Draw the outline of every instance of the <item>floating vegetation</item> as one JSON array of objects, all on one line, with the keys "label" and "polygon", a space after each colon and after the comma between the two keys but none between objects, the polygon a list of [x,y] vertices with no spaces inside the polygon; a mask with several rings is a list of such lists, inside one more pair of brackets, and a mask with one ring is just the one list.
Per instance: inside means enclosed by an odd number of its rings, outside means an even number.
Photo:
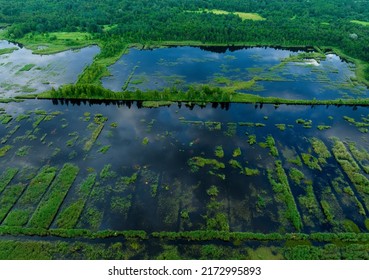
[{"label": "floating vegetation", "polygon": [[107,145],[102,147],[98,150],[99,153],[106,154],[109,150],[111,147],[111,145]]},{"label": "floating vegetation", "polygon": [[275,124],[275,125],[278,129],[282,131],[286,130],[286,124]]},{"label": "floating vegetation", "polygon": [[272,155],[274,157],[278,157],[279,155],[278,149],[277,149],[275,145],[275,141],[273,137],[270,135],[268,135],[265,142],[266,143],[262,142],[258,144],[263,148],[264,148],[268,147],[270,150],[270,155]]},{"label": "floating vegetation", "polygon": [[260,171],[257,169],[251,169],[246,167],[245,170],[245,175],[248,176],[255,176],[260,174]]},{"label": "floating vegetation", "polygon": [[331,153],[330,152],[322,140],[318,139],[314,137],[315,138],[310,139],[310,142],[312,145],[314,152],[319,156],[318,161],[321,164],[326,164],[328,158],[332,157]]},{"label": "floating vegetation", "polygon": [[215,159],[211,159],[200,157],[193,157],[189,159],[188,164],[190,167],[192,172],[197,172],[199,169],[199,167],[210,166],[211,169],[219,170],[220,169],[224,169],[225,167],[224,163],[220,162]]},{"label": "floating vegetation", "polygon": [[321,131],[323,130],[326,130],[331,128],[331,126],[325,125],[319,125],[318,124],[317,129]]},{"label": "floating vegetation", "polygon": [[5,114],[0,114],[0,124],[1,122],[4,126],[5,125],[11,122],[13,118],[11,115]]},{"label": "floating vegetation", "polygon": [[221,122],[216,122],[206,121],[205,123],[205,127],[210,131],[221,130],[222,126]]},{"label": "floating vegetation", "polygon": [[21,147],[17,150],[16,155],[22,157],[27,156],[31,147],[29,146],[23,146]]},{"label": "floating vegetation", "polygon": [[298,185],[300,185],[301,181],[304,180],[305,176],[301,171],[293,167],[292,167],[289,172],[289,175],[290,179]]},{"label": "floating vegetation", "polygon": [[242,153],[240,148],[238,148],[240,147],[236,148],[233,152],[232,156],[234,157],[238,157],[241,156]]},{"label": "floating vegetation", "polygon": [[217,146],[215,149],[215,156],[219,158],[223,158],[224,156],[224,151],[222,147],[223,146]]},{"label": "floating vegetation", "polygon": [[147,137],[143,138],[142,143],[142,145],[148,145],[149,143],[149,139],[150,138]]},{"label": "floating vegetation", "polygon": [[12,147],[11,145],[6,145],[0,148],[0,157],[4,157],[7,153]]},{"label": "floating vegetation", "polygon": [[237,131],[237,124],[235,123],[227,123],[227,131],[224,132],[225,135],[231,137],[235,136]]},{"label": "floating vegetation", "polygon": [[297,119],[296,122],[297,124],[301,125],[305,128],[312,128],[312,120]]},{"label": "floating vegetation", "polygon": [[241,174],[243,172],[243,168],[241,164],[241,163],[234,159],[231,159],[229,162],[229,163],[233,168],[237,168],[241,170]]},{"label": "floating vegetation", "polygon": [[248,141],[247,142],[251,145],[253,145],[257,143],[256,136],[257,135],[249,135],[248,137]]},{"label": "floating vegetation", "polygon": [[319,164],[319,160],[315,157],[310,154],[302,153],[301,155],[303,163],[309,167],[310,169],[322,171],[322,169],[320,165]]}]

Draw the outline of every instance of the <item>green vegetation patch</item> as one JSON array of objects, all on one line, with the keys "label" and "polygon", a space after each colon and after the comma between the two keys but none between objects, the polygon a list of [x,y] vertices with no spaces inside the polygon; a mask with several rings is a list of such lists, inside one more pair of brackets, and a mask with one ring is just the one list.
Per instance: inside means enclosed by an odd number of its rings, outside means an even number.
[{"label": "green vegetation patch", "polygon": [[215,156],[219,158],[223,158],[224,156],[224,151],[222,147],[223,146],[217,146],[215,149]]},{"label": "green vegetation patch", "polygon": [[17,203],[17,207],[11,211],[4,222],[6,225],[13,226],[24,226],[28,221],[36,207],[39,202],[54,178],[56,173],[56,167],[44,166],[38,173],[31,181],[26,189],[20,198]]},{"label": "green vegetation patch", "polygon": [[88,197],[95,183],[97,175],[96,173],[88,175],[88,176],[82,183],[77,186],[78,193],[80,198],[74,202],[70,203],[65,209],[61,211],[56,220],[56,225],[60,228],[71,229],[75,227],[84,208]]},{"label": "green vegetation patch", "polygon": [[322,171],[322,169],[320,165],[319,164],[319,160],[315,157],[311,155],[306,153],[302,153],[301,155],[303,163],[306,165],[311,169],[316,170]]},{"label": "green vegetation patch", "polygon": [[289,176],[293,182],[294,182],[298,185],[300,185],[301,181],[304,180],[305,177],[303,173],[299,170],[293,167],[291,167],[289,172]]},{"label": "green vegetation patch", "polygon": [[8,48],[0,49],[0,55],[9,54],[13,53],[14,51],[18,49],[19,48],[14,47],[12,48]]},{"label": "green vegetation patch", "polygon": [[283,202],[286,207],[284,214],[285,218],[291,221],[296,230],[299,231],[302,229],[302,223],[299,211],[298,212],[297,206],[292,193],[290,187],[287,176],[282,166],[282,162],[278,160],[275,163],[275,169],[273,170],[268,169],[268,180],[272,186],[273,190],[276,194],[277,201]]},{"label": "green vegetation patch", "polygon": [[191,157],[193,158],[189,159],[188,164],[190,167],[192,172],[194,172],[198,171],[200,167],[209,166],[210,166],[211,169],[219,170],[220,169],[224,169],[225,167],[224,163],[220,162],[219,161],[215,159],[211,159],[200,157]]},{"label": "green vegetation patch", "polygon": [[237,16],[241,18],[243,21],[248,20],[257,21],[261,21],[266,20],[265,18],[261,16],[257,13],[253,13],[237,12],[229,12],[224,10],[214,9],[203,9],[205,10],[195,11],[190,11],[192,12],[199,13],[204,12],[211,13],[217,15],[227,15],[232,14]]},{"label": "green vegetation patch", "polygon": [[15,203],[16,202],[26,186],[23,184],[15,184],[17,185],[12,185],[7,187],[3,192],[0,197],[0,223],[1,223]]},{"label": "green vegetation patch", "polygon": [[369,22],[365,21],[356,20],[352,20],[349,22],[356,24],[364,26],[369,26]]},{"label": "green vegetation patch", "polygon": [[60,171],[58,175],[52,184],[48,193],[46,193],[36,210],[31,219],[29,223],[31,227],[40,228],[48,228],[53,220],[60,206],[79,172],[79,168],[71,163],[66,163]]},{"label": "green vegetation patch", "polygon": [[96,127],[92,133],[92,134],[89,140],[86,141],[84,146],[83,150],[87,152],[90,151],[93,145],[96,141],[102,131],[104,127],[104,123],[101,123]]},{"label": "green vegetation patch", "polygon": [[19,71],[20,72],[25,72],[29,71],[37,65],[34,64],[27,64],[23,66]]},{"label": "green vegetation patch", "polygon": [[0,176],[0,195],[2,192],[15,176],[18,173],[19,169],[17,168],[7,168]]},{"label": "green vegetation patch", "polygon": [[369,181],[362,173],[361,175],[361,170],[359,166],[347,149],[343,142],[342,142],[337,138],[333,138],[334,144],[332,151],[335,158],[347,175],[355,187],[360,196],[363,200],[367,209],[369,209],[369,201],[367,197],[369,193]]},{"label": "green vegetation patch", "polygon": [[318,162],[321,164],[326,164],[327,162],[326,160],[332,156],[330,152],[322,140],[319,139],[314,137],[315,138],[310,139],[314,152],[319,156],[318,158]]},{"label": "green vegetation patch", "polygon": [[0,157],[4,157],[6,154],[12,147],[11,145],[6,145],[0,148]]}]

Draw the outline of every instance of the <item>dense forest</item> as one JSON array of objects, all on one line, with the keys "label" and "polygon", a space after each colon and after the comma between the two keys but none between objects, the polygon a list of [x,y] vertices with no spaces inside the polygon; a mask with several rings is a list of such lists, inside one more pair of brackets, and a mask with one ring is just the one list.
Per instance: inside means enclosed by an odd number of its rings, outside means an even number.
[{"label": "dense forest", "polygon": [[[236,0],[223,1],[219,0],[142,0],[138,1],[118,0],[99,1],[95,0],[64,0],[58,1],[46,0],[10,1],[0,0],[0,23],[11,25],[8,31],[9,36],[15,39],[21,37],[30,32],[42,33],[56,31],[88,31],[99,37],[118,36],[129,42],[142,42],[168,40],[196,40],[204,42],[214,42],[228,44],[239,42],[247,42],[262,45],[309,45],[332,46],[340,48],[348,55],[369,61],[369,47],[367,43],[368,27],[363,24],[352,23],[351,20],[364,21],[369,18],[369,10],[368,1],[336,0],[285,0],[265,1],[250,0],[246,1]],[[232,14],[219,15],[207,12],[196,12],[205,9],[219,9],[231,12],[236,12],[258,13],[267,20],[261,21],[243,20],[236,15]],[[114,28],[104,31],[103,25],[115,25]]]}]

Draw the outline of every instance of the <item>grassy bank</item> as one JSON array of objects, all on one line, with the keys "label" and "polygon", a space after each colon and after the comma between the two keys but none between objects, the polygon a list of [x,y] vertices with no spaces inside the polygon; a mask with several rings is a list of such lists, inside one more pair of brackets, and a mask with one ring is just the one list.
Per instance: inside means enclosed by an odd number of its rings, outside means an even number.
[{"label": "grassy bank", "polygon": [[105,101],[103,100],[150,101],[193,102],[198,103],[224,102],[241,103],[279,104],[296,105],[335,105],[339,106],[343,105],[354,106],[369,106],[369,98],[347,99],[321,100],[302,100],[287,99],[275,97],[264,97],[252,94],[244,94],[232,92],[215,87],[203,86],[195,88],[191,88],[187,91],[182,91],[175,89],[166,89],[162,91],[149,91],[143,92],[138,90],[134,92],[114,92],[99,86],[83,84],[85,85],[67,85],[62,87],[57,90],[52,90],[36,95],[21,96],[20,98],[26,98],[31,99],[35,98],[42,99],[63,99],[98,100]]}]

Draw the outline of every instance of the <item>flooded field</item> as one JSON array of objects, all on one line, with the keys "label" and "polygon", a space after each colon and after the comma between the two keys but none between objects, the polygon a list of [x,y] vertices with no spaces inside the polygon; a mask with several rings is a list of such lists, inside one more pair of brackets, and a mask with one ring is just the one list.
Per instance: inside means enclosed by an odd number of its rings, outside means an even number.
[{"label": "flooded field", "polygon": [[181,89],[186,89],[191,85],[207,84],[223,87],[240,92],[253,93],[263,96],[271,96],[294,99],[327,99],[364,97],[368,95],[368,90],[356,82],[354,78],[353,65],[343,61],[336,55],[332,54],[325,55],[321,54],[310,55],[303,51],[268,48],[220,48],[177,47],[146,50],[130,49],[129,53],[122,56],[120,60],[109,68],[112,76],[103,78],[102,82],[105,87],[115,91],[141,89],[139,90],[162,89],[169,87],[175,87]]},{"label": "flooded field", "polygon": [[85,67],[92,62],[94,56],[100,52],[98,46],[92,46],[78,50],[72,50],[50,55],[38,55],[32,54],[32,51],[9,42],[5,41],[0,41],[0,50],[8,50],[7,53],[0,55],[0,98],[9,97],[30,93],[39,93],[51,89],[52,87],[57,88],[61,85],[69,83],[75,83]]},{"label": "flooded field", "polygon": [[[369,107],[305,106],[217,103],[205,106],[179,103],[157,108],[147,108],[152,102],[116,102],[95,104],[84,101],[33,100],[0,104],[0,259],[24,258],[107,259],[175,259],[179,258],[230,259],[275,259],[369,258]],[[288,98],[324,99],[366,96],[369,91],[356,83],[352,66],[331,54],[306,58],[305,52],[264,48],[232,49],[180,47],[140,51],[133,48],[109,69],[113,75],[102,80],[104,86],[113,90],[160,89],[167,87],[187,88],[195,84],[209,84],[247,93]],[[8,52],[0,56],[2,98],[26,92],[39,92],[68,82],[72,83],[100,49],[93,47],[47,56],[37,56],[18,46],[2,41],[0,47]]]},{"label": "flooded field", "polygon": [[74,228],[96,230],[112,229],[117,230],[173,231],[209,229],[214,230],[262,232],[324,232],[367,231],[366,224],[369,206],[369,146],[367,135],[369,124],[369,108],[334,107],[268,106],[238,105],[222,106],[218,104],[204,108],[173,105],[168,107],[154,109],[142,108],[136,103],[120,106],[92,105],[55,105],[48,101],[28,101],[18,104],[1,105],[0,124],[1,143],[0,156],[0,173],[2,177],[0,188],[0,220],[2,225],[43,228]]}]

